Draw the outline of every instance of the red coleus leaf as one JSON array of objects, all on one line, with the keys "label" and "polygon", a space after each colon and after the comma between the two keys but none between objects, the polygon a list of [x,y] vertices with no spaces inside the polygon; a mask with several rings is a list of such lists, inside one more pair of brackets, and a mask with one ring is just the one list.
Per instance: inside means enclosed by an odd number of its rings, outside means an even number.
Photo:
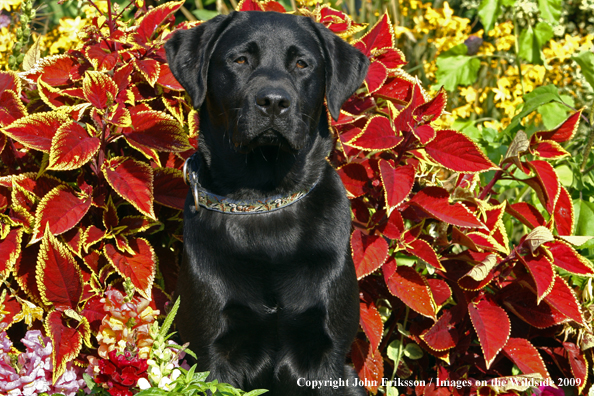
[{"label": "red coleus leaf", "polygon": [[370,64],[367,74],[365,78],[365,83],[368,89],[369,93],[372,93],[378,89],[383,85],[386,80],[388,76],[388,71],[385,65],[378,61],[375,61]]},{"label": "red coleus leaf", "polygon": [[553,213],[554,223],[559,235],[566,236],[572,234],[574,225],[574,207],[570,196],[567,190],[562,186],[560,186],[560,193],[556,203],[555,208]]},{"label": "red coleus leaf", "polygon": [[556,241],[549,242],[544,245],[553,257],[553,264],[556,266],[573,274],[580,275],[590,276],[594,275],[594,268],[592,268],[587,260],[568,244],[559,240],[554,240]]},{"label": "red coleus leaf", "polygon": [[[89,336],[88,322],[83,318],[81,318],[83,322],[76,328],[69,327],[67,323],[68,318],[66,314],[57,310],[53,310],[48,315],[44,324],[47,335],[51,338],[52,343],[53,383],[64,373],[67,363],[75,359],[78,355],[82,347],[83,340]],[[69,316],[80,316],[73,311]]]},{"label": "red coleus leaf", "polygon": [[48,170],[69,170],[78,169],[90,160],[95,155],[99,148],[101,143],[99,138],[90,136],[85,129],[75,122],[67,122],[59,127],[54,136],[51,144]]},{"label": "red coleus leaf", "polygon": [[427,282],[430,288],[435,302],[438,307],[442,306],[450,299],[452,295],[452,291],[445,280],[433,278],[428,278]]},{"label": "red coleus leaf", "polygon": [[383,324],[379,313],[375,305],[372,301],[371,303],[360,302],[360,325],[370,341],[372,350],[377,350],[382,339],[383,329]]},{"label": "red coleus leaf", "polygon": [[116,157],[104,162],[102,169],[106,179],[112,188],[123,198],[130,203],[142,213],[150,218],[155,219],[155,215],[153,209],[153,171],[147,164],[125,157]]},{"label": "red coleus leaf", "polygon": [[388,221],[379,229],[382,234],[386,237],[390,239],[401,239],[403,233],[405,228],[404,223],[402,216],[398,210],[392,212],[389,216]]},{"label": "red coleus leaf", "polygon": [[535,282],[537,295],[537,305],[552,290],[555,279],[555,275],[552,266],[552,264],[546,256],[542,254],[536,257],[529,253],[527,256],[519,256],[520,260],[528,270]]},{"label": "red coleus leaf", "polygon": [[106,237],[106,232],[93,225],[91,225],[85,230],[83,238],[83,247],[85,252],[87,252],[89,247]]},{"label": "red coleus leaf", "polygon": [[127,141],[131,144],[137,143],[145,147],[159,151],[174,152],[182,152],[191,149],[187,136],[182,127],[174,118],[165,113],[157,111],[141,111],[131,113],[131,127],[123,129],[123,133]]},{"label": "red coleus leaf", "polygon": [[525,225],[530,228],[535,228],[539,226],[543,226],[547,223],[544,218],[536,208],[530,204],[525,202],[520,202],[515,204],[511,204],[507,203],[506,212],[513,216]]},{"label": "red coleus leaf", "polygon": [[65,242],[67,247],[69,248],[71,252],[80,257],[82,253],[83,241],[84,231],[84,227],[79,226],[72,229],[62,234],[63,241]]},{"label": "red coleus leaf", "polygon": [[385,84],[379,89],[374,93],[374,96],[396,100],[405,103],[409,100],[413,89],[414,82],[407,80],[403,78],[397,77],[392,79],[387,80]]},{"label": "red coleus leaf", "polygon": [[131,254],[126,252],[122,253],[110,244],[106,244],[104,248],[104,253],[110,264],[114,266],[119,274],[125,278],[130,278],[137,291],[146,298],[150,299],[152,286],[156,267],[156,257],[152,246],[145,240],[141,238],[130,238],[128,247],[136,254]]},{"label": "red coleus leaf", "polygon": [[104,309],[104,303],[100,301],[103,297],[99,295],[95,295],[85,302],[84,307],[80,313],[86,318],[89,324],[90,328],[93,332],[98,332],[103,318],[105,317],[106,313]]},{"label": "red coleus leaf", "polygon": [[535,145],[537,146],[532,147],[532,151],[537,155],[543,158],[554,159],[559,159],[570,155],[561,145],[551,140],[546,140]]},{"label": "red coleus leaf", "polygon": [[369,151],[386,150],[397,146],[403,139],[403,137],[397,134],[392,127],[389,119],[383,116],[373,116],[367,123],[362,132],[353,139],[346,143],[350,146]]},{"label": "red coleus leaf", "polygon": [[431,348],[437,351],[444,351],[449,349],[455,347],[458,341],[458,333],[452,320],[452,315],[450,310],[445,310],[436,323],[427,331],[420,335],[420,338]]},{"label": "red coleus leaf", "polygon": [[553,287],[549,294],[545,297],[545,301],[553,308],[565,315],[567,317],[582,325],[585,325],[585,321],[581,311],[580,305],[572,289],[567,284],[564,279],[557,275],[556,275]]},{"label": "red coleus leaf", "polygon": [[182,172],[178,170],[170,168],[158,168],[153,170],[154,174],[154,200],[158,203],[176,209],[184,210],[185,201],[189,188],[184,182]]},{"label": "red coleus leaf", "polygon": [[157,81],[158,84],[166,88],[177,91],[182,91],[185,89],[181,85],[175,78],[172,73],[169,66],[166,64],[161,64],[159,70],[159,75]]},{"label": "red coleus leaf", "polygon": [[543,378],[551,378],[542,359],[536,348],[527,340],[522,338],[509,338],[509,339],[503,350],[504,354],[520,369],[523,374],[539,373]]},{"label": "red coleus leaf", "polygon": [[406,243],[407,245],[405,249],[407,252],[423,260],[432,266],[437,269],[444,270],[444,269],[439,260],[439,258],[433,249],[430,244],[423,240],[419,239],[415,239]]},{"label": "red coleus leaf", "polygon": [[103,48],[101,44],[95,44],[93,45],[88,45],[84,47],[84,52],[87,58],[93,66],[95,70],[100,71],[110,71],[114,68],[117,63],[119,56],[117,51],[112,52],[108,50]]},{"label": "red coleus leaf", "polygon": [[429,143],[425,147],[426,152],[437,162],[446,168],[461,173],[467,173],[484,172],[490,170],[499,169],[496,165],[492,163],[474,142],[463,134],[453,130],[440,130],[436,132],[436,137]]},{"label": "red coleus leaf", "polygon": [[445,89],[442,87],[439,91],[434,98],[427,102],[418,106],[412,112],[413,117],[418,122],[429,123],[434,121],[441,116],[445,107],[447,100],[447,95]]},{"label": "red coleus leaf", "polygon": [[542,329],[566,322],[569,320],[565,315],[553,308],[546,302],[547,298],[537,306],[535,294],[526,287],[522,287],[519,283],[515,282],[501,290],[501,295],[505,297],[503,302],[506,307],[517,316],[524,321],[534,327]]},{"label": "red coleus leaf", "polygon": [[83,281],[81,272],[73,257],[67,248],[54,237],[48,227],[45,231],[40,248],[37,261],[36,272],[37,285],[44,303],[63,309],[69,308],[76,309],[81,297],[83,286]]},{"label": "red coleus leaf", "polygon": [[384,277],[390,293],[402,300],[407,306],[422,315],[437,320],[436,316],[435,303],[430,289],[425,278],[411,267],[401,266],[397,266],[396,261],[391,257],[384,266]]},{"label": "red coleus leaf", "polygon": [[[13,122],[23,117],[27,116],[27,111],[25,107],[15,92],[11,90],[6,90],[0,94],[0,127],[8,126]],[[3,145],[0,145],[0,153],[2,150]]]},{"label": "red coleus leaf", "polygon": [[83,81],[83,93],[87,101],[91,103],[96,108],[101,110],[105,109],[114,102],[119,89],[116,84],[108,74],[96,71],[86,71]]},{"label": "red coleus leaf", "polygon": [[413,133],[417,138],[420,142],[420,143],[424,145],[428,143],[434,139],[436,135],[436,131],[435,130],[432,126],[428,125],[420,125],[412,130]]},{"label": "red coleus leaf", "polygon": [[383,64],[387,69],[391,71],[396,70],[400,66],[406,64],[405,58],[403,53],[399,50],[395,48],[386,48],[375,51],[374,55],[375,59]]},{"label": "red coleus leaf", "polygon": [[0,319],[0,327],[3,327],[4,330],[7,330],[14,322],[14,318],[22,312],[22,307],[20,303],[12,296],[8,294],[5,294],[3,299],[1,294],[0,297],[0,303],[3,307],[3,311],[4,311],[2,319]]},{"label": "red coleus leaf", "polygon": [[499,352],[507,343],[511,330],[511,324],[505,310],[493,302],[487,299],[483,299],[477,303],[472,302],[468,304],[468,309],[471,321],[479,339],[487,367],[488,369]]},{"label": "red coleus leaf", "polygon": [[140,22],[136,31],[133,35],[134,41],[139,44],[144,45],[150,41],[158,27],[171,15],[179,9],[183,5],[184,1],[173,2],[173,1],[165,3],[154,8],[147,13],[145,15]]},{"label": "red coleus leaf", "polygon": [[10,90],[14,92],[19,96],[21,92],[21,81],[19,76],[16,72],[12,71],[0,71],[0,93],[5,91]]},{"label": "red coleus leaf", "polygon": [[571,115],[563,122],[559,126],[554,129],[550,131],[537,132],[533,135],[531,139],[531,143],[534,144],[538,138],[538,140],[551,140],[560,143],[570,140],[574,135],[579,125],[579,120],[581,116],[582,110],[579,110]]},{"label": "red coleus leaf", "polygon": [[388,244],[381,236],[373,235],[365,235],[362,231],[355,229],[351,236],[351,247],[352,255],[358,280],[370,274],[382,266],[388,256]]},{"label": "red coleus leaf", "polygon": [[260,6],[261,2],[254,0],[242,0],[238,3],[237,10],[238,11],[263,11],[262,7]]},{"label": "red coleus leaf", "polygon": [[160,75],[160,63],[154,59],[147,58],[140,60],[136,59],[132,62],[136,68],[143,76],[152,87],[158,79]]},{"label": "red coleus leaf", "polygon": [[91,191],[87,191],[77,194],[69,187],[65,185],[59,185],[45,195],[37,207],[35,215],[35,226],[31,243],[33,243],[41,239],[47,226],[53,235],[59,235],[71,229],[76,226],[88,211],[91,205],[92,199]]},{"label": "red coleus leaf", "polygon": [[[55,87],[69,83],[71,80],[71,71],[79,65],[71,56],[64,54],[62,55],[57,55],[48,57],[43,59],[40,64],[41,70],[40,76],[43,81],[51,86]],[[35,76],[34,78],[35,82],[39,76]],[[31,72],[36,73],[32,69]]]},{"label": "red coleus leaf", "polygon": [[372,349],[367,342],[359,339],[356,339],[352,345],[351,353],[351,357],[359,378],[365,382],[366,387],[372,394],[376,394],[378,386],[381,382],[383,377],[383,360],[380,352],[376,349]]},{"label": "red coleus leaf", "polygon": [[18,119],[6,127],[2,130],[5,134],[27,147],[36,150],[48,153],[51,149],[52,139],[59,127],[68,121],[66,114],[55,112],[43,112],[34,114]]},{"label": "red coleus leaf", "polygon": [[356,163],[347,163],[347,164],[338,169],[337,171],[340,176],[349,196],[353,198],[361,196],[365,194],[365,188],[369,181],[366,169],[362,164]]},{"label": "red coleus leaf", "polygon": [[384,193],[386,204],[386,208],[389,214],[406,199],[412,190],[415,178],[415,168],[411,165],[399,166],[394,168],[390,162],[385,160],[379,160],[379,166],[381,178],[384,189]]},{"label": "red coleus leaf", "polygon": [[449,204],[449,193],[445,189],[438,187],[426,187],[414,195],[410,202],[422,209],[429,214],[434,217],[449,224],[456,225],[460,227],[485,228],[485,225],[481,222],[462,204],[457,202],[452,205]]},{"label": "red coleus leaf", "polygon": [[568,361],[570,365],[571,372],[576,380],[578,392],[578,394],[582,394],[582,392],[586,386],[589,372],[588,367],[588,362],[584,354],[574,343],[568,342],[564,342],[563,346],[567,354]]},{"label": "red coleus leaf", "polygon": [[379,20],[359,41],[364,44],[364,54],[368,56],[372,55],[372,51],[385,48],[391,48],[395,47],[391,24],[387,11]]},{"label": "red coleus leaf", "polygon": [[416,81],[412,89],[410,100],[406,106],[397,115],[394,120],[394,127],[396,131],[401,132],[411,131],[418,126],[418,125],[423,120],[413,117],[413,112],[416,108],[425,103],[425,99],[420,84]]},{"label": "red coleus leaf", "polygon": [[544,204],[548,212],[552,214],[560,192],[560,183],[557,175],[551,164],[545,161],[534,160],[528,162],[528,166],[535,172],[540,185],[542,188],[545,195],[541,200],[544,198],[543,206]]},{"label": "red coleus leaf", "polygon": [[11,229],[5,237],[4,239],[0,240],[0,276],[2,277],[11,271],[21,253],[21,245],[23,232],[23,228],[20,227]]}]

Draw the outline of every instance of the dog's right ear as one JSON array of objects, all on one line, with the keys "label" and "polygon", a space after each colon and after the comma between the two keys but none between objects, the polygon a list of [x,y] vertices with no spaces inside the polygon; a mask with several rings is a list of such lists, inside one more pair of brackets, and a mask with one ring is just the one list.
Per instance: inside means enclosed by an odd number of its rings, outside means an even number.
[{"label": "dog's right ear", "polygon": [[194,108],[199,109],[206,97],[208,67],[211,56],[222,32],[227,28],[235,12],[228,15],[219,15],[191,29],[177,31],[165,44],[167,61],[174,76],[186,90],[192,99]]}]

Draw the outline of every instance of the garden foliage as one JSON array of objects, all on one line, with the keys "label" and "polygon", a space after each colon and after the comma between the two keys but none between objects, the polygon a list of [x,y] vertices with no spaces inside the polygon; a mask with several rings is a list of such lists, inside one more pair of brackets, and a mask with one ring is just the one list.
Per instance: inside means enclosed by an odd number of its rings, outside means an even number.
[{"label": "garden foliage", "polygon": [[[521,120],[536,109],[526,104],[506,132],[514,136],[501,160],[494,164],[469,137],[452,129],[441,129],[447,96],[443,88],[430,95],[418,80],[402,70],[407,61],[395,45],[393,28],[387,13],[359,40],[352,36],[365,28],[343,13],[323,5],[297,11],[326,25],[369,57],[371,64],[365,83],[346,103],[337,122],[330,120],[336,134],[336,147],[328,159],[339,171],[351,201],[353,217],[351,248],[360,287],[361,334],[353,344],[351,358],[361,378],[369,380],[368,390],[375,395],[382,377],[426,380],[428,385],[415,388],[416,394],[513,393],[512,389],[498,386],[492,379],[526,374],[540,379],[574,378],[577,391],[589,386],[587,349],[592,346],[590,312],[582,308],[573,281],[594,276],[594,267],[575,250],[588,238],[572,236],[576,218],[571,199],[551,164],[568,153],[562,146],[575,135],[582,112],[577,110],[553,129],[525,134]],[[154,339],[149,330],[173,289],[181,242],[181,212],[187,192],[181,173],[183,162],[197,147],[198,116],[167,66],[163,45],[174,26],[174,13],[182,6],[181,2],[166,2],[128,23],[110,10],[92,18],[82,35],[82,45],[63,54],[39,59],[29,71],[0,71],[0,153],[3,166],[0,177],[0,325],[18,334],[18,322],[42,330],[51,339],[54,383],[73,365],[90,366],[96,382],[101,383],[106,368],[137,364],[139,378],[148,378],[141,360],[149,357]],[[497,193],[498,184],[511,179],[537,195],[539,203],[514,202]],[[239,10],[285,11],[280,3],[243,0]],[[484,381],[463,389],[437,387],[428,380],[438,377],[442,380]],[[185,22],[174,28],[184,30],[196,24]],[[482,183],[479,174],[492,174],[488,183]],[[135,356],[117,354],[131,349]],[[394,387],[381,390],[394,395]]]}]

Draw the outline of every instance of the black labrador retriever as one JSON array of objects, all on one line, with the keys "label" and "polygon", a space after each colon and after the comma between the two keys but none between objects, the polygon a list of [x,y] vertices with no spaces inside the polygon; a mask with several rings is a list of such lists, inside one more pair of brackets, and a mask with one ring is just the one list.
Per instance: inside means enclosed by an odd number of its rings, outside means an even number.
[{"label": "black labrador retriever", "polygon": [[322,25],[305,17],[273,12],[235,12],[225,16],[220,15],[190,30],[176,32],[166,44],[167,60],[176,79],[185,87],[200,115],[199,152],[193,156],[188,169],[192,189],[186,201],[184,220],[184,257],[176,291],[182,298],[177,320],[179,334],[197,354],[198,370],[210,371],[211,377],[246,390],[265,387],[271,395],[365,395],[364,389],[353,385],[356,375],[353,369],[345,365],[345,357],[358,330],[359,306],[358,287],[349,245],[351,222],[349,204],[341,179],[325,159],[334,144],[329,131],[324,99],[332,117],[337,120],[341,106],[364,81],[369,63],[365,56]]}]

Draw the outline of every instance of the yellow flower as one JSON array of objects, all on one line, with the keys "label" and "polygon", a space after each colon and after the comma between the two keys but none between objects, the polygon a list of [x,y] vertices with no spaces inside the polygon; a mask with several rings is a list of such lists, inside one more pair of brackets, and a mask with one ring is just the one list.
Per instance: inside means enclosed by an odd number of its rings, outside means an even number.
[{"label": "yellow flower", "polygon": [[15,10],[19,7],[23,0],[0,0],[0,10],[4,10],[8,11]]}]

